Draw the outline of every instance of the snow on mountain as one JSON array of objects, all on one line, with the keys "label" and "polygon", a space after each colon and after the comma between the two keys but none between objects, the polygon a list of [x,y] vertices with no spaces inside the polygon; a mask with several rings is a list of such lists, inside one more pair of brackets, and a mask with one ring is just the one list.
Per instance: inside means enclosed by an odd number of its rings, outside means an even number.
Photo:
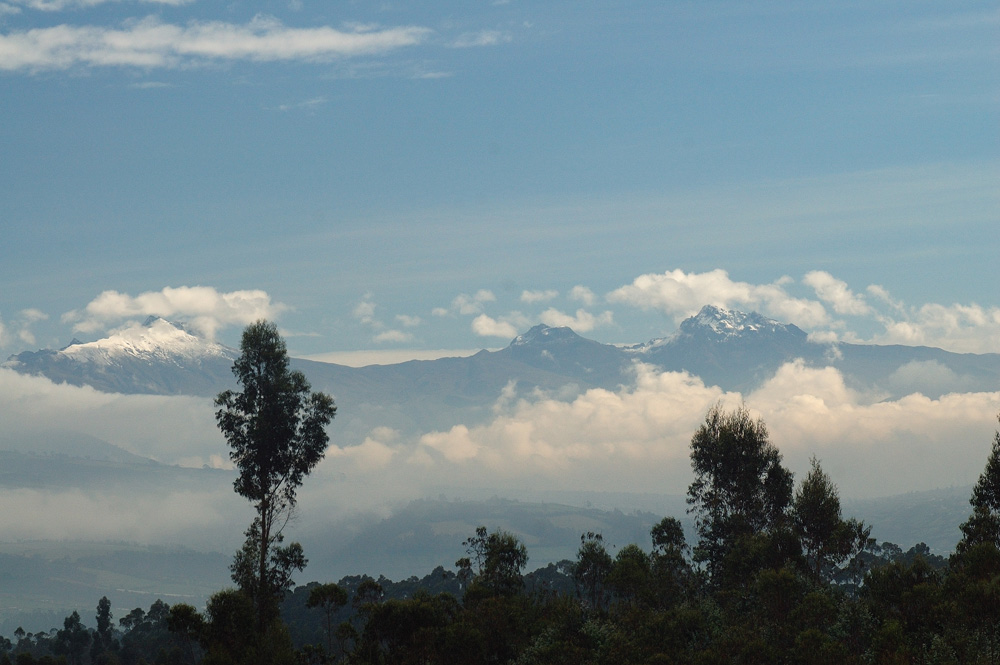
[{"label": "snow on mountain", "polygon": [[791,324],[784,324],[755,312],[744,312],[706,304],[696,315],[684,320],[673,335],[630,346],[622,347],[624,351],[635,354],[645,354],[657,351],[664,347],[675,346],[687,340],[697,339],[702,342],[736,342],[742,340],[767,337],[772,338],[780,337],[805,342],[807,336],[805,332]]},{"label": "snow on mountain", "polygon": [[544,324],[538,324],[530,329],[525,333],[516,337],[510,344],[509,347],[529,346],[539,344],[545,344],[555,342],[564,342],[575,341],[581,339],[574,331],[568,327],[550,327]]},{"label": "snow on mountain", "polygon": [[774,334],[797,333],[804,337],[805,333],[793,325],[781,323],[763,316],[756,312],[747,313],[736,310],[732,310],[706,304],[695,316],[684,321],[679,328],[678,335],[703,334],[709,330],[718,337],[729,338],[764,333]]},{"label": "snow on mountain", "polygon": [[150,317],[141,325],[133,325],[118,331],[106,338],[86,343],[74,343],[58,352],[73,360],[104,365],[118,364],[124,359],[175,364],[197,363],[207,359],[215,360],[220,359],[231,361],[238,355],[235,350],[192,334],[181,327],[158,317]]},{"label": "snow on mountain", "polygon": [[25,352],[9,357],[2,366],[24,374],[45,376],[55,382],[64,382],[74,385],[89,385],[104,392],[214,395],[219,389],[232,383],[231,364],[238,355],[237,351],[190,333],[179,326],[161,318],[151,317],[144,323],[126,327],[105,338],[92,342],[82,343],[77,340],[59,351],[45,349],[35,352]]}]

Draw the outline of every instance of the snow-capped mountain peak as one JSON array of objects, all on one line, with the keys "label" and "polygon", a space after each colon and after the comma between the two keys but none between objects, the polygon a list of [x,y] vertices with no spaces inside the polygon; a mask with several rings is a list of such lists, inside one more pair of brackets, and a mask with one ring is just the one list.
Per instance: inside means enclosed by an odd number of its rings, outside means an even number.
[{"label": "snow-capped mountain peak", "polygon": [[732,310],[712,305],[706,305],[694,316],[681,323],[679,330],[679,334],[690,334],[696,331],[703,333],[709,331],[720,337],[732,337],[759,332],[772,332],[788,329],[786,325],[763,316],[756,312],[747,313],[736,310]]},{"label": "snow-capped mountain peak", "polygon": [[71,344],[60,352],[75,360],[95,362],[103,364],[113,363],[122,358],[177,361],[196,361],[207,358],[234,358],[234,352],[226,347],[193,334],[162,318],[152,316],[143,323],[130,325],[117,331],[105,338],[91,342]]},{"label": "snow-capped mountain peak", "polygon": [[530,329],[525,333],[514,338],[510,344],[511,347],[517,347],[526,346],[578,339],[578,335],[568,327],[553,327],[543,324],[538,324]]}]

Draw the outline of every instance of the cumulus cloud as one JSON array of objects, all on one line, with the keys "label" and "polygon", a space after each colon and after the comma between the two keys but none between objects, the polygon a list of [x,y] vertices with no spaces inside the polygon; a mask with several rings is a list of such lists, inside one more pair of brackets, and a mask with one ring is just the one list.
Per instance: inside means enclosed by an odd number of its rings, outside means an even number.
[{"label": "cumulus cloud", "polygon": [[789,277],[770,284],[759,285],[732,280],[726,270],[718,269],[703,273],[686,273],[679,269],[659,274],[645,274],[638,277],[629,285],[622,286],[608,294],[607,299],[612,302],[661,311],[679,321],[695,313],[706,304],[727,308],[753,308],[783,321],[806,327],[820,326],[829,322],[829,316],[821,303],[791,296],[784,286],[792,281]]},{"label": "cumulus cloud", "polygon": [[840,314],[857,315],[864,315],[870,313],[871,309],[862,297],[852,292],[844,281],[834,278],[830,273],[823,271],[811,271],[804,276],[803,282],[813,288],[820,299],[833,307],[835,312]]},{"label": "cumulus cloud", "polygon": [[847,496],[869,496],[972,483],[988,456],[1000,393],[953,393],[934,400],[917,393],[890,402],[849,390],[837,369],[807,368],[801,362],[784,365],[771,380],[749,396],[724,392],[684,373],[662,372],[638,365],[634,385],[615,391],[595,389],[565,400],[543,394],[516,400],[504,396],[504,406],[489,423],[474,426],[463,424],[422,436],[417,447],[425,453],[413,458],[425,466],[432,460],[447,469],[517,486],[543,482],[548,487],[570,488],[581,483],[593,490],[683,493],[690,480],[689,443],[707,410],[718,402],[731,409],[744,401],[768,426],[772,438],[794,471],[807,471],[810,455],[818,455]]},{"label": "cumulus cloud", "polygon": [[985,307],[975,304],[954,304],[950,305],[926,304],[916,308],[906,308],[894,315],[890,314],[883,317],[885,332],[875,338],[879,343],[936,346],[959,352],[997,352],[1000,348],[1000,307]]},{"label": "cumulus cloud", "polygon": [[510,339],[517,336],[518,330],[512,322],[505,320],[497,320],[485,314],[481,314],[472,321],[471,328],[474,333],[480,336],[491,337],[498,337]]},{"label": "cumulus cloud", "polygon": [[531,304],[549,301],[555,298],[560,294],[555,290],[523,290],[519,299],[526,304]]},{"label": "cumulus cloud", "polygon": [[368,26],[357,26],[345,31],[326,26],[311,28],[291,28],[272,17],[259,16],[243,25],[220,22],[191,22],[184,26],[165,23],[155,17],[126,22],[119,28],[61,25],[22,31],[12,31],[0,36],[0,70],[14,71],[19,70],[37,71],[65,69],[75,66],[125,66],[146,68],[177,67],[194,63],[224,60],[275,61],[327,61],[334,58],[376,54],[421,43],[430,32],[427,28],[409,26],[379,29]]},{"label": "cumulus cloud", "polygon": [[592,306],[596,301],[596,296],[592,290],[587,287],[581,285],[577,285],[572,288],[569,294],[570,299],[580,302],[586,306]]},{"label": "cumulus cloud", "polygon": [[540,320],[547,325],[554,327],[568,327],[579,333],[588,332],[600,325],[608,325],[613,323],[613,315],[611,311],[606,311],[596,316],[583,309],[578,309],[574,315],[569,315],[554,308],[550,308],[541,314]]},{"label": "cumulus cloud", "polygon": [[212,287],[184,287],[168,287],[156,292],[146,292],[135,296],[111,290],[103,292],[82,310],[75,310],[65,313],[62,318],[64,322],[72,323],[75,330],[87,333],[95,332],[127,319],[152,315],[167,318],[179,318],[209,338],[213,338],[219,329],[229,325],[245,325],[260,319],[271,319],[288,309],[286,305],[272,301],[269,295],[261,290],[243,290],[224,293]]},{"label": "cumulus cloud", "polygon": [[484,303],[496,302],[496,295],[491,291],[480,288],[474,295],[460,294],[453,299],[450,311],[465,315],[472,315],[482,313]]}]

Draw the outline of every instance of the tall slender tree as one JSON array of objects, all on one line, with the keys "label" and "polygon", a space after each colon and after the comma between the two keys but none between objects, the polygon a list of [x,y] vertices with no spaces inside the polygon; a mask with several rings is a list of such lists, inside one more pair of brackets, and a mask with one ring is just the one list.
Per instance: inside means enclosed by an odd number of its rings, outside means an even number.
[{"label": "tall slender tree", "polygon": [[260,633],[276,617],[281,598],[292,583],[291,572],[304,569],[306,561],[299,543],[282,546],[284,529],[296,506],[296,493],[304,478],[324,456],[329,440],[325,429],[336,413],[333,399],[324,393],[313,392],[302,372],[290,370],[286,346],[274,323],[259,320],[244,329],[241,342],[241,354],[234,363],[233,371],[241,390],[221,392],[215,400],[217,423],[231,448],[230,455],[238,473],[234,486],[236,492],[250,501],[255,511],[255,519],[246,532],[246,540],[231,566],[234,580],[252,600]]}]

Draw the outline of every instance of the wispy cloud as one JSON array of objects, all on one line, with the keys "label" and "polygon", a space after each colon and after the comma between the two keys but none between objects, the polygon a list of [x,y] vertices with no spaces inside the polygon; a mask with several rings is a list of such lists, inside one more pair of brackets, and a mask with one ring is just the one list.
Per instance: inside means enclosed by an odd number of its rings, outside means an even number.
[{"label": "wispy cloud", "polygon": [[146,81],[130,84],[129,87],[137,89],[157,89],[174,87],[174,84],[158,81]]},{"label": "wispy cloud", "polygon": [[295,110],[313,110],[327,103],[327,98],[321,96],[294,103],[286,104],[282,104],[276,107],[276,110],[283,112]]},{"label": "wispy cloud", "polygon": [[395,320],[401,325],[405,327],[411,327],[409,328],[420,326],[423,322],[419,316],[413,316],[401,314],[395,315]]},{"label": "wispy cloud", "polygon": [[540,315],[541,322],[552,327],[569,327],[577,332],[588,332],[599,326],[613,324],[613,315],[611,311],[606,311],[596,316],[583,309],[578,309],[574,315],[570,315],[553,308],[549,308]]},{"label": "wispy cloud", "polygon": [[560,294],[555,290],[525,290],[521,292],[520,300],[525,303],[530,304],[549,301],[555,298]]},{"label": "wispy cloud", "polygon": [[155,17],[126,22],[119,28],[61,25],[24,31],[13,31],[0,36],[0,69],[37,71],[65,69],[76,66],[118,66],[148,68],[176,67],[203,62],[226,60],[273,61],[326,61],[334,58],[377,54],[421,43],[431,31],[427,27],[407,26],[379,29],[362,26],[345,31],[326,26],[311,28],[291,28],[272,17],[259,16],[249,23],[241,25],[221,22],[191,22],[184,26],[166,23]]},{"label": "wispy cloud", "polygon": [[[11,2],[35,10],[50,12],[59,11],[68,9],[93,7],[111,2],[118,3],[127,0],[8,0]],[[180,6],[192,3],[196,0],[133,0],[143,4],[155,4],[171,6]]]},{"label": "wispy cloud", "polygon": [[512,41],[511,35],[505,32],[494,30],[484,30],[482,31],[465,33],[456,38],[450,45],[455,48],[465,48],[489,46],[493,46]]},{"label": "wispy cloud", "polygon": [[[372,341],[378,343],[399,343],[413,341],[412,333],[387,327],[376,315],[377,306],[372,299],[372,294],[368,293],[355,307],[352,313],[353,317],[373,332]],[[401,314],[396,316],[395,320],[404,327],[412,328],[421,325],[422,321],[419,317]]]},{"label": "wispy cloud", "polygon": [[244,325],[259,319],[271,319],[289,308],[285,304],[272,301],[268,294],[261,290],[244,290],[229,292],[220,292],[213,287],[199,286],[183,287],[168,287],[156,292],[146,292],[135,296],[111,290],[104,292],[85,306],[84,310],[73,310],[64,314],[62,320],[73,325],[75,330],[83,332],[94,332],[128,319],[153,315],[168,318],[180,318],[212,339],[219,329],[229,325]]}]

